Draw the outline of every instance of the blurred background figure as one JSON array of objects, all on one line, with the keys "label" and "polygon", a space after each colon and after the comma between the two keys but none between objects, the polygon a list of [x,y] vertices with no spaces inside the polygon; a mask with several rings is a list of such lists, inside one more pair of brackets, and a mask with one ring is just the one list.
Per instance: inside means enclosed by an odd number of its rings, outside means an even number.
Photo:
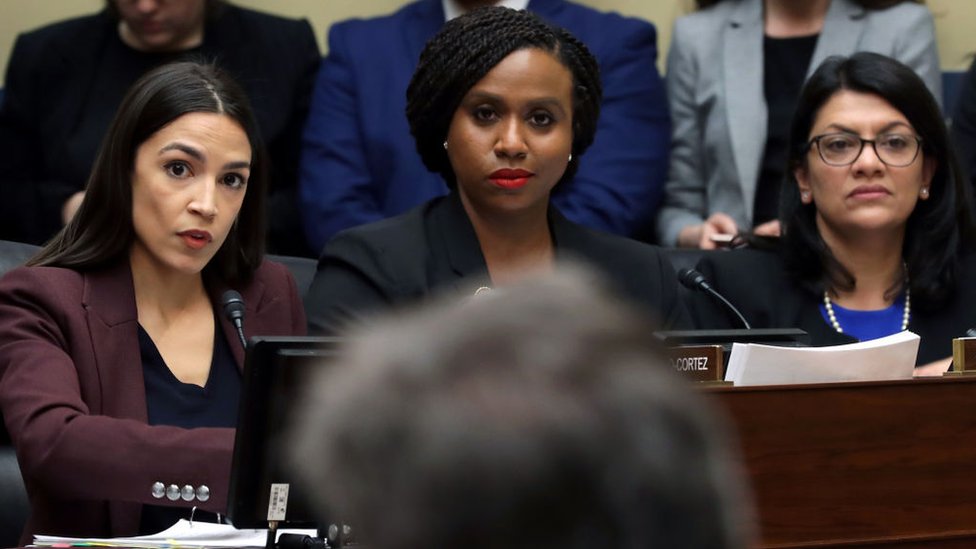
[{"label": "blurred background figure", "polygon": [[692,391],[651,344],[651,325],[643,317],[609,298],[600,281],[573,268],[545,278],[531,279],[497,292],[390,318],[354,335],[344,356],[311,382],[294,434],[294,462],[315,495],[323,518],[350,524],[368,546],[383,549],[434,547],[449,549],[666,547],[697,549],[747,547],[750,501],[740,483],[743,474],[731,465],[722,426],[704,398]]},{"label": "blurred background figure", "polygon": [[699,11],[681,18],[675,23],[667,66],[667,85],[673,125],[670,166],[664,201],[656,222],[661,245],[710,248],[741,231],[772,237],[781,233],[778,220],[779,192],[786,164],[789,124],[804,80],[829,56],[868,51],[888,55],[911,67],[920,75],[937,100],[941,101],[941,77],[932,16],[926,7],[907,0],[698,0]]},{"label": "blurred background figure", "polygon": [[31,513],[20,544],[27,545],[37,533],[84,537],[113,537],[158,532],[182,519],[213,520],[226,511],[244,354],[237,330],[221,309],[225,290],[241,293],[247,317],[242,336],[303,334],[306,324],[295,283],[285,266],[263,260],[266,164],[256,122],[243,89],[215,66],[184,62],[160,66],[139,79],[123,100],[97,157],[81,209],[38,255],[0,279],[0,409],[11,436],[31,502]]},{"label": "blurred background figure", "polygon": [[296,197],[300,134],[307,115],[309,98],[320,55],[311,26],[304,20],[291,20],[244,9],[219,0],[106,0],[105,10],[92,15],[59,22],[18,36],[9,62],[0,117],[0,163],[6,167],[0,175],[0,238],[39,244],[51,238],[78,209],[99,146],[126,91],[143,73],[164,63],[188,59],[215,62],[242,84],[255,110],[262,140],[270,152],[270,189],[268,203],[269,250],[278,254],[309,255],[299,220]]},{"label": "blurred background figure", "polygon": [[506,285],[530,272],[555,270],[567,258],[586,261],[613,281],[615,289],[655,314],[668,326],[680,326],[687,318],[678,296],[677,279],[669,262],[656,247],[580,225],[563,216],[553,197],[562,189],[584,184],[574,177],[600,130],[602,89],[598,61],[585,45],[566,30],[550,25],[531,12],[495,6],[478,9],[447,22],[425,48],[406,92],[406,117],[415,141],[414,153],[450,192],[398,216],[343,231],[326,245],[306,300],[311,330],[330,333],[372,312],[421,300],[431,293],[456,291],[472,284],[488,288]]},{"label": "blurred background figure", "polygon": [[[789,140],[789,172],[782,188],[782,242],[771,251],[741,250],[707,256],[698,266],[707,279],[757,328],[800,327],[808,332],[815,346],[878,338],[908,329],[921,336],[916,374],[946,370],[951,352],[951,338],[962,336],[973,324],[976,289],[970,282],[976,274],[972,192],[959,167],[938,104],[921,78],[911,68],[885,56],[860,52],[848,58],[833,57],[824,62],[810,78],[800,96]],[[710,301],[695,299],[692,310],[696,325],[705,328],[738,328],[737,320]]]},{"label": "blurred background figure", "polygon": [[550,24],[567,29],[588,47],[598,60],[603,84],[602,114],[593,146],[570,184],[554,194],[554,203],[568,219],[588,227],[628,236],[649,226],[660,201],[666,174],[670,132],[664,86],[657,69],[656,29],[646,21],[603,12],[565,0],[418,0],[385,17],[336,23],[329,29],[328,52],[320,70],[303,145],[301,181],[302,208],[310,242],[318,252],[337,231],[397,215],[449,191],[444,181],[424,167],[403,114],[406,107],[406,90],[424,45],[447,21],[475,8],[494,5],[531,11]]},{"label": "blurred background figure", "polygon": [[961,82],[956,106],[952,118],[952,134],[959,158],[963,165],[967,178],[971,185],[976,185],[976,135],[976,61],[974,61],[964,75]]}]

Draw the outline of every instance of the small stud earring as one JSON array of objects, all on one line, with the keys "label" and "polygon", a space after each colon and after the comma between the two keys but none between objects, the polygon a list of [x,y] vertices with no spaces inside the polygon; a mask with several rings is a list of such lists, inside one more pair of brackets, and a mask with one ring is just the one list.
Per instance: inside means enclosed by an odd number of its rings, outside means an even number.
[{"label": "small stud earring", "polygon": [[802,191],[801,194],[801,201],[804,203],[808,203],[810,200],[811,196],[809,191]]},{"label": "small stud earring", "polygon": [[568,162],[571,162],[573,158],[573,156],[571,152],[568,157]]},{"label": "small stud earring", "polygon": [[446,150],[448,149],[448,145],[447,141],[444,141],[442,145],[445,151]]},{"label": "small stud earring", "polygon": [[929,195],[929,189],[926,187],[922,187],[920,191],[920,197],[923,199],[927,199]]}]

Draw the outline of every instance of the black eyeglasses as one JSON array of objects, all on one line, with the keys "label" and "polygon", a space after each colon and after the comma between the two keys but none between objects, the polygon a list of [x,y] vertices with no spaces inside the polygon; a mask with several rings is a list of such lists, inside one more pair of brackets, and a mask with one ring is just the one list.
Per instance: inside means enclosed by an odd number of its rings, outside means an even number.
[{"label": "black eyeglasses", "polygon": [[879,135],[873,140],[864,139],[856,135],[845,133],[829,133],[813,137],[807,144],[808,149],[815,145],[822,160],[827,164],[833,166],[845,166],[853,164],[861,154],[866,143],[870,143],[877,157],[885,164],[891,167],[904,167],[913,163],[917,157],[921,146],[921,138],[912,134],[898,133],[888,133]]}]

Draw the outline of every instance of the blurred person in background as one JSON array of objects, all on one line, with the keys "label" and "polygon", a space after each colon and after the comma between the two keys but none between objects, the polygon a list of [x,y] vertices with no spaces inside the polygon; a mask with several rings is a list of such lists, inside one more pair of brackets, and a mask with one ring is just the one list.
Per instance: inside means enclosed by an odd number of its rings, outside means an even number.
[{"label": "blurred person in background", "polygon": [[293,462],[310,488],[323,519],[349,524],[362,542],[378,549],[433,547],[448,549],[745,548],[750,538],[750,502],[733,461],[723,423],[703,396],[692,391],[651,341],[652,324],[633,309],[611,299],[602,281],[571,267],[547,277],[532,278],[493,293],[399,314],[353,333],[344,355],[311,379],[293,434]]},{"label": "blurred person in background", "polygon": [[269,251],[289,255],[310,255],[298,215],[296,195],[300,137],[320,56],[311,25],[305,20],[291,20],[237,7],[221,0],[106,0],[106,8],[95,14],[59,22],[19,35],[9,60],[0,115],[0,163],[6,167],[0,175],[0,239],[44,244],[75,214],[83,198],[96,153],[127,89],[143,74],[157,66],[179,60],[213,62],[232,75],[245,89],[256,114],[262,140],[270,153],[270,183],[267,207]]}]

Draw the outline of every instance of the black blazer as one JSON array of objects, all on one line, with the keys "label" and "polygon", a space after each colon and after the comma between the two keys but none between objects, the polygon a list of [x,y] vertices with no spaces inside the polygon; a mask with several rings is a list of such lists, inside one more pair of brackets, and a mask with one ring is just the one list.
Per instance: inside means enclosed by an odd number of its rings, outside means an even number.
[{"label": "black blazer", "polygon": [[[120,49],[116,20],[105,11],[56,23],[18,36],[9,61],[0,116],[0,220],[0,239],[42,244],[61,227],[61,206],[70,195],[84,188],[100,144],[124,92],[139,77],[102,61],[108,52]],[[214,61],[236,78],[250,98],[263,140],[270,154],[269,230],[272,254],[309,255],[299,220],[295,198],[301,136],[320,55],[311,26],[306,20],[292,20],[224,4],[216,16],[207,22],[201,47],[182,54],[151,56],[154,64],[186,58]]]},{"label": "black blazer", "polygon": [[[470,292],[478,286],[491,286],[488,270],[472,225],[456,193],[451,193],[398,216],[341,232],[327,244],[319,261],[318,271],[305,300],[310,332],[334,332],[351,320],[360,319],[364,314],[418,301],[434,292]],[[557,260],[573,259],[582,260],[601,271],[620,295],[659,318],[666,327],[683,327],[688,325],[683,303],[679,300],[676,276],[665,256],[655,247],[632,240],[586,228],[569,221],[550,206],[549,222],[555,244]]]},{"label": "black blazer", "polygon": [[[698,268],[714,288],[737,307],[754,328],[799,328],[809,332],[812,346],[820,346],[850,343],[858,340],[848,335],[838,333],[822,318],[819,308],[823,296],[812,294],[800,288],[787,273],[782,258],[775,252],[751,250],[736,250],[709,254],[698,263]],[[951,339],[965,335],[967,329],[976,325],[976,287],[968,282],[976,272],[976,257],[967,256],[963,261],[955,296],[939,310],[927,309],[913,296],[910,322],[908,329],[921,337],[916,364],[921,365],[951,356]],[[741,328],[737,319],[704,294],[696,294],[690,297],[689,305],[692,321],[697,328]]]}]

